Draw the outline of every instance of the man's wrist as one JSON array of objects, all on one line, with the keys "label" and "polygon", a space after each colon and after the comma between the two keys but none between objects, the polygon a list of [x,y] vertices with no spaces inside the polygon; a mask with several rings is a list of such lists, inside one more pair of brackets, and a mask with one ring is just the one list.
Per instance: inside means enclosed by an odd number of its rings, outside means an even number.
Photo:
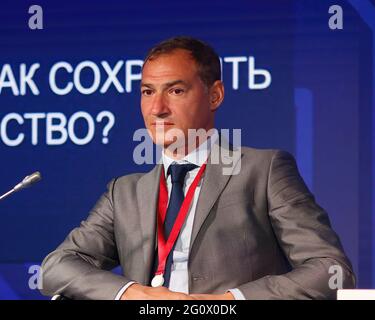
[{"label": "man's wrist", "polygon": [[140,294],[138,293],[145,288],[147,288],[146,287],[136,282],[132,282],[128,287],[123,293],[121,297],[121,300],[129,300],[130,295],[131,296],[133,297],[135,293],[136,294]]},{"label": "man's wrist", "polygon": [[235,298],[231,291],[227,291],[224,295],[224,300],[235,300]]},{"label": "man's wrist", "polygon": [[124,300],[123,298],[124,294],[130,286],[133,286],[131,285],[138,283],[134,281],[131,281],[129,282],[120,289],[115,298],[115,300]]}]

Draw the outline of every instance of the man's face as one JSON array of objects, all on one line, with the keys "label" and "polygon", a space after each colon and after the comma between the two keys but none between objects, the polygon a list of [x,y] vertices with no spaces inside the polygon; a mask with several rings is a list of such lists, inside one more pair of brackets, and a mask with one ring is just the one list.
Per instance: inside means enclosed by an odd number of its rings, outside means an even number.
[{"label": "man's face", "polygon": [[[188,129],[198,129],[202,128],[208,130],[214,126],[214,112],[218,105],[212,103],[212,92],[204,84],[198,74],[198,67],[188,51],[180,49],[177,49],[167,54],[162,54],[154,59],[147,61],[143,67],[141,87],[141,108],[146,127],[149,131],[154,143],[160,144],[165,148],[177,139],[186,143],[188,135]],[[173,140],[170,136],[173,133],[180,132]]]}]

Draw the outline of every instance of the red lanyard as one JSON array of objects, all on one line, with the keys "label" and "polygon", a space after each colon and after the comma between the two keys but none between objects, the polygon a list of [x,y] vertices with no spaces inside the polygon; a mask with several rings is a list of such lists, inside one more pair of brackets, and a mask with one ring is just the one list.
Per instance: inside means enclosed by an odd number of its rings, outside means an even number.
[{"label": "red lanyard", "polygon": [[159,198],[157,220],[158,249],[158,267],[155,275],[164,274],[166,261],[168,256],[174,245],[184,222],[187,214],[197,186],[206,167],[206,163],[204,163],[199,170],[196,176],[188,190],[177,216],[167,241],[165,240],[164,235],[163,227],[166,215],[168,198],[168,192],[166,184],[164,171],[163,167],[160,177]]}]

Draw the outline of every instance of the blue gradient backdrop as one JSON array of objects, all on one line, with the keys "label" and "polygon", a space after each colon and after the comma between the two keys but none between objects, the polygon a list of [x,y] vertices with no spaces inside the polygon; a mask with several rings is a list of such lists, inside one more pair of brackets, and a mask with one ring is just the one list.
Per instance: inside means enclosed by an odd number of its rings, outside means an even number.
[{"label": "blue gradient backdrop", "polygon": [[[375,1],[368,0],[222,1],[206,2],[152,1],[63,1],[17,1],[1,1],[0,18],[0,68],[7,63],[16,69],[20,63],[40,63],[41,67],[35,76],[41,95],[13,96],[8,87],[0,92],[0,120],[8,113],[45,112],[61,112],[68,116],[78,111],[85,111],[93,115],[102,110],[110,110],[117,119],[109,134],[109,144],[101,144],[102,126],[98,125],[94,140],[87,145],[78,146],[69,141],[61,146],[48,146],[45,142],[45,127],[42,121],[38,129],[40,144],[33,146],[30,142],[30,127],[24,126],[25,142],[16,147],[9,147],[0,140],[0,193],[4,192],[26,174],[40,169],[44,177],[41,183],[0,203],[0,299],[43,299],[39,292],[29,288],[29,266],[37,264],[64,239],[68,232],[83,220],[111,178],[133,172],[150,170],[150,166],[138,166],[133,161],[133,150],[137,143],[132,138],[134,131],[143,126],[139,105],[139,93],[136,88],[130,93],[118,93],[112,85],[106,94],[83,95],[74,90],[67,96],[58,96],[48,89],[48,70],[56,61],[67,61],[74,65],[84,60],[107,61],[113,66],[118,60],[142,59],[147,49],[160,40],[179,34],[196,36],[212,44],[221,57],[236,56],[255,56],[255,67],[268,69],[272,75],[272,84],[264,90],[249,90],[247,64],[240,64],[238,91],[231,88],[232,74],[230,65],[224,65],[223,78],[227,88],[225,102],[217,113],[217,128],[242,128],[242,144],[262,148],[282,148],[295,154],[301,172],[320,205],[328,211],[334,228],[340,236],[345,249],[353,264],[360,288],[375,288],[375,240],[373,233],[375,226],[375,80]],[[31,31],[28,27],[28,7],[33,4],[41,5],[44,12],[44,29]],[[341,5],[344,15],[344,30],[331,30],[328,26],[330,5]],[[13,123],[8,134],[14,136],[20,129]],[[123,85],[125,78],[122,70],[118,77]]]}]

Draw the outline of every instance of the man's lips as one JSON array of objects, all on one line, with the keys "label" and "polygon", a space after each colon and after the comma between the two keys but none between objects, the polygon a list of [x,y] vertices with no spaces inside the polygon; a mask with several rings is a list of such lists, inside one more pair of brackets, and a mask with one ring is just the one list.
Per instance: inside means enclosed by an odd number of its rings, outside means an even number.
[{"label": "man's lips", "polygon": [[151,122],[151,125],[154,126],[162,126],[173,125],[173,123],[171,122]]}]

